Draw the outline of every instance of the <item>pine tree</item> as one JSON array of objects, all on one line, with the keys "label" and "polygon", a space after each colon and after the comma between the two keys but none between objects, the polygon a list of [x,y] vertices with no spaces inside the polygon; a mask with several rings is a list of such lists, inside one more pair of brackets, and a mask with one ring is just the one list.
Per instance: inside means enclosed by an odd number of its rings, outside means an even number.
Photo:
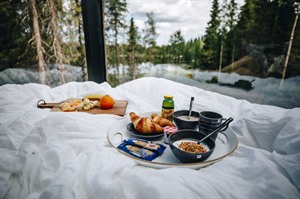
[{"label": "pine tree", "polygon": [[200,38],[194,40],[194,45],[193,60],[192,65],[193,63],[194,68],[201,68],[201,61],[203,48],[204,44],[202,39]]},{"label": "pine tree", "polygon": [[[19,2],[6,0],[0,2],[0,58],[1,62],[0,67],[0,71],[1,71],[7,68],[21,68],[28,67],[32,69],[32,66],[36,59],[35,50],[34,46],[28,45],[28,41],[32,38],[32,29],[29,28],[30,12],[29,7],[27,2]],[[25,29],[28,33],[26,34]]]},{"label": "pine tree", "polygon": [[151,62],[153,61],[153,56],[152,56],[154,53],[156,45],[156,40],[158,36],[157,32],[156,31],[156,23],[154,19],[154,13],[152,12],[148,13],[146,13],[146,15],[147,19],[145,23],[145,27],[143,30],[143,35],[144,33],[143,39],[147,52],[146,52],[148,60]]},{"label": "pine tree", "polygon": [[218,41],[219,37],[218,30],[220,25],[219,12],[220,12],[218,0],[213,0],[212,7],[212,9],[210,13],[211,20],[208,22],[208,26],[206,30],[206,33],[204,37],[204,44],[205,42],[203,56],[203,61],[202,61],[205,68],[210,69],[216,69],[218,65],[218,60],[220,50],[219,49]]},{"label": "pine tree", "polygon": [[107,34],[106,33],[107,38],[107,42],[111,42],[112,45],[111,45],[113,53],[109,53],[110,58],[112,66],[116,68],[116,72],[115,76],[117,85],[119,84],[120,74],[119,68],[120,64],[120,37],[122,32],[126,27],[125,15],[127,12],[127,5],[126,0],[106,0],[105,3],[106,28]]},{"label": "pine tree", "polygon": [[48,0],[50,16],[51,16],[51,20],[50,21],[53,38],[53,43],[51,48],[53,49],[54,54],[55,58],[55,62],[57,65],[57,67],[60,72],[61,76],[60,83],[62,84],[66,83],[66,81],[64,75],[64,68],[63,63],[65,59],[62,50],[62,44],[61,37],[59,33],[60,31],[57,24],[58,22],[57,13],[57,9],[54,1],[52,0]]},{"label": "pine tree", "polygon": [[227,45],[228,52],[230,55],[231,59],[226,62],[226,64],[231,63],[231,70],[233,70],[235,58],[236,50],[236,34],[235,36],[236,27],[238,19],[237,12],[237,5],[235,1],[236,0],[230,0],[229,6],[228,9],[228,20],[227,24],[229,29],[229,31],[227,35]]},{"label": "pine tree", "polygon": [[286,78],[286,73],[289,59],[292,45],[295,32],[298,20],[298,19],[300,12],[300,3],[298,2],[296,3],[295,4],[295,19],[293,25],[289,42],[289,44],[286,57],[285,59],[284,66],[282,74],[282,78],[279,86],[279,89],[283,89],[282,88],[284,82],[285,76]]},{"label": "pine tree", "polygon": [[152,12],[146,14],[147,19],[145,23],[145,28],[143,30],[144,35],[143,39],[146,46],[147,47],[155,47],[156,45],[156,39],[158,36],[157,32],[156,31],[156,23],[154,19],[154,13]]},{"label": "pine tree", "polygon": [[180,63],[181,58],[183,55],[185,42],[183,37],[181,33],[181,30],[176,30],[175,33],[170,36],[169,42],[171,45],[172,51],[174,58],[174,62],[176,63]]},{"label": "pine tree", "polygon": [[43,53],[45,51],[42,45],[42,41],[40,28],[38,16],[38,13],[35,0],[30,0],[30,4],[29,5],[31,9],[32,13],[32,15],[34,34],[33,39],[35,44],[37,56],[38,66],[38,71],[40,75],[40,83],[42,84],[46,84],[45,67],[45,61]]},{"label": "pine tree", "polygon": [[132,80],[136,78],[137,72],[136,54],[137,47],[138,43],[138,32],[137,27],[134,22],[134,20],[135,19],[131,18],[130,23],[130,25],[128,33],[129,37],[128,40],[128,44],[129,62],[129,67],[128,71],[129,75]]},{"label": "pine tree", "polygon": [[223,61],[224,41],[226,38],[227,31],[228,27],[227,25],[228,21],[228,8],[229,6],[227,0],[223,0],[223,3],[222,8],[220,14],[220,25],[217,31],[218,31],[219,36],[220,40],[220,46],[219,63],[219,71],[218,80],[220,80],[221,70]]},{"label": "pine tree", "polygon": [[258,31],[253,29],[255,22],[255,9],[254,11],[255,5],[253,1],[254,0],[245,0],[245,4],[241,7],[241,12],[239,16],[239,20],[237,24],[236,38],[237,43],[237,47],[239,50],[239,57],[246,54],[246,50],[247,46],[249,43],[253,43],[254,37],[255,39],[255,33],[253,36],[252,31]]},{"label": "pine tree", "polygon": [[63,0],[63,5],[61,1],[55,1],[57,9],[58,23],[59,31],[61,38],[64,38],[61,43],[64,56],[64,63],[77,66],[81,66],[83,73],[83,80],[88,80],[87,73],[87,67],[85,53],[85,48],[83,30],[83,25],[81,11],[82,13],[80,0]]},{"label": "pine tree", "polygon": [[[235,28],[237,21],[237,5],[234,0],[230,0],[230,2],[227,2],[227,0],[224,0],[223,3],[220,15],[220,22],[221,22],[219,30],[221,39],[221,43],[219,63],[219,70],[221,69],[223,65],[226,65],[234,62],[235,52]],[[233,69],[233,64],[232,67]]]}]

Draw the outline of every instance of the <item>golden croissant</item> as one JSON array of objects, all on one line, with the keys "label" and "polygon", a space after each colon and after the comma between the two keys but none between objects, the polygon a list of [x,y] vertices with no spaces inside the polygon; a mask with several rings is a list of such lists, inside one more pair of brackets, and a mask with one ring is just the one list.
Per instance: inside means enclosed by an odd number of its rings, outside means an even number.
[{"label": "golden croissant", "polygon": [[169,126],[174,126],[173,122],[172,122],[169,120],[158,115],[154,113],[151,115],[151,120],[152,122],[157,124],[162,127]]},{"label": "golden croissant", "polygon": [[146,117],[141,117],[137,115],[133,112],[130,112],[130,118],[133,124],[134,128],[138,131],[142,133],[162,133],[163,131],[163,127],[159,126],[159,125],[152,122],[150,118]]}]

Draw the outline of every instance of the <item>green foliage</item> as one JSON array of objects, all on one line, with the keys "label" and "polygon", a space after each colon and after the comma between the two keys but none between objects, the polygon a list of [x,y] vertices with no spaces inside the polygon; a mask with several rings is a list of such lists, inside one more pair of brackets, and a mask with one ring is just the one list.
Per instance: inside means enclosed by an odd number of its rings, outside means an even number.
[{"label": "green foliage", "polygon": [[135,19],[131,18],[129,31],[128,32],[129,37],[128,42],[128,49],[127,51],[129,55],[129,61],[128,65],[129,65],[128,71],[129,77],[132,79],[130,80],[135,79],[136,75],[137,72],[135,71],[137,70],[136,65],[136,53],[138,41],[138,31],[136,26],[135,25],[134,20]]},{"label": "green foliage", "polygon": [[181,33],[181,30],[177,30],[174,34],[170,36],[169,42],[171,46],[171,52],[173,56],[174,62],[176,63],[180,63],[182,61],[183,53],[184,55],[185,42],[183,37]]},{"label": "green foliage", "polygon": [[219,38],[220,36],[218,30],[220,26],[220,20],[219,15],[220,11],[219,4],[218,0],[213,0],[211,13],[210,15],[211,19],[208,23],[208,26],[206,30],[206,34],[204,37],[204,44],[205,42],[202,65],[203,64],[205,68],[210,69],[216,69],[218,65],[219,57]]},{"label": "green foliage", "polygon": [[1,32],[0,43],[0,58],[1,62],[0,69],[1,71],[7,68],[22,68],[26,66],[30,66],[34,63],[34,59],[35,55],[32,50],[31,46],[28,45],[28,41],[30,40],[30,34],[25,34],[25,31],[30,31],[25,23],[29,22],[28,18],[25,18],[26,14],[18,11],[22,10],[26,11],[26,4],[16,1],[5,0],[0,2],[0,28]]},{"label": "green foliage", "polygon": [[115,75],[118,77],[114,78],[117,80],[117,85],[120,78],[119,79],[120,72],[119,67],[124,57],[123,49],[120,48],[120,37],[122,36],[122,32],[127,28],[127,25],[125,20],[125,16],[127,12],[127,5],[126,0],[106,0],[104,6],[105,4],[104,10],[105,14],[106,40],[108,44],[111,44],[109,48],[107,48],[108,60],[109,65],[115,67],[116,71]]},{"label": "green foliage", "polygon": [[156,23],[155,21],[153,12],[149,12],[151,13],[146,13],[147,20],[145,22],[145,27],[143,30],[143,41],[146,48],[146,51],[147,61],[152,62],[153,62],[154,58],[154,56],[157,52],[156,47],[156,40],[158,36],[157,32],[156,31]]},{"label": "green foliage", "polygon": [[[138,63],[149,61],[153,63],[183,63],[195,69],[210,70],[216,70],[222,58],[222,67],[226,66],[239,59],[249,54],[249,45],[255,45],[260,47],[260,51],[266,56],[269,67],[276,56],[286,55],[287,49],[295,16],[293,4],[295,0],[245,0],[245,4],[238,10],[235,0],[213,0],[205,35],[200,38],[196,38],[185,41],[180,30],[170,35],[169,44],[160,46],[156,45],[157,33],[154,12],[146,13],[145,27],[140,35],[133,18],[128,23],[125,19],[127,12],[127,5],[126,0],[104,0],[105,17],[106,55],[108,65],[119,72],[119,64],[132,66],[129,76],[133,79],[136,74],[135,68]],[[0,71],[9,68],[34,68],[37,63],[35,45],[33,38],[32,18],[28,2],[19,0],[5,0],[0,2],[0,28],[1,32],[0,43]],[[82,25],[80,0],[55,1],[57,10],[58,24],[62,40],[62,48],[66,63],[81,66],[85,65],[85,54]],[[53,36],[50,26],[50,17],[47,0],[36,1],[39,14],[42,42],[46,64],[55,63],[55,56],[53,50]],[[300,75],[299,61],[300,37],[300,26],[298,21],[294,37],[288,68],[288,75]],[[116,76],[109,78],[115,81],[119,80]],[[68,2],[68,9],[63,5]]]},{"label": "green foliage", "polygon": [[146,14],[147,19],[145,23],[145,28],[143,29],[143,33],[144,35],[143,40],[147,48],[148,47],[155,47],[156,45],[156,40],[158,36],[157,32],[156,31],[156,23],[154,19],[154,13],[152,12]]},{"label": "green foliage", "polygon": [[[1,58],[0,70],[3,70],[7,68],[27,68],[36,69],[37,60],[36,59],[37,55],[36,54],[35,42],[33,38],[33,25],[31,8],[29,2],[17,0],[12,1],[10,0],[0,1],[0,27],[1,31],[0,44],[0,60]],[[63,53],[67,59],[63,61],[67,64],[79,65],[81,66],[85,65],[85,52],[83,40],[81,13],[80,15],[74,8],[75,2],[69,1],[70,9],[68,12],[64,12],[63,8],[62,1],[54,1],[56,4],[57,23],[59,27],[61,35],[65,39],[62,45]],[[55,56],[53,50],[53,34],[50,27],[50,18],[49,5],[46,0],[37,1],[36,7],[39,15],[39,23],[42,42],[46,64],[51,64],[55,63]],[[80,8],[79,4],[77,3],[77,9]],[[63,29],[63,27],[68,27],[68,29]],[[77,25],[73,23],[77,21]]]}]

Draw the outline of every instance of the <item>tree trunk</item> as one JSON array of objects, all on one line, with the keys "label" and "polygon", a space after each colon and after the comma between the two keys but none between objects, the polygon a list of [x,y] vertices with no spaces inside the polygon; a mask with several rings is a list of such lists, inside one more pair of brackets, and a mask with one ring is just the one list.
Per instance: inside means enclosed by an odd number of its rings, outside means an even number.
[{"label": "tree trunk", "polygon": [[223,49],[223,34],[221,37],[221,47],[220,51],[219,66],[218,81],[218,85],[220,83],[221,71],[222,67],[222,63]]},{"label": "tree trunk", "polygon": [[279,88],[280,91],[283,85],[286,74],[287,67],[290,54],[292,44],[295,30],[298,18],[298,17],[300,10],[300,4],[298,4],[297,11],[294,23],[292,30],[290,39],[288,48],[287,55],[285,60],[283,72],[282,77]]},{"label": "tree trunk", "polygon": [[[120,64],[119,57],[119,51],[118,38],[118,34],[117,23],[116,21],[114,28],[114,32],[115,32],[114,36],[115,41],[114,45],[115,49],[116,63],[115,62],[116,66],[117,73],[116,76],[116,82],[118,86],[120,83],[119,78],[120,80],[119,64]],[[116,20],[117,22],[117,19]]]},{"label": "tree trunk", "polygon": [[[79,8],[81,7],[81,2],[80,4],[79,0],[75,0],[76,8],[76,15],[75,13],[77,23],[78,33],[78,40],[81,47],[80,49],[80,53],[84,55],[85,55],[84,47],[81,46],[84,46],[83,41],[84,37],[83,39],[82,30],[83,32],[82,23],[82,16]],[[82,68],[81,66],[83,73],[83,81],[88,81],[88,73],[87,66],[85,58],[84,58],[82,62]],[[104,5],[101,6],[104,7]]]},{"label": "tree trunk", "polygon": [[233,72],[235,57],[235,35],[233,31],[233,46],[231,58],[231,72]]},{"label": "tree trunk", "polygon": [[38,69],[40,77],[40,83],[42,84],[46,84],[45,69],[45,60],[44,60],[42,42],[40,32],[39,24],[38,20],[38,16],[36,6],[36,0],[30,0],[31,9],[32,13],[33,24],[34,34],[33,38],[35,42],[36,46],[37,57],[38,65]]},{"label": "tree trunk", "polygon": [[53,35],[53,46],[52,46],[54,53],[56,61],[56,63],[61,74],[60,83],[63,84],[67,81],[65,81],[64,73],[63,58],[62,50],[61,45],[61,40],[58,32],[57,23],[56,7],[53,1],[54,0],[48,0],[51,18],[51,27]]},{"label": "tree trunk", "polygon": [[81,7],[80,6],[79,0],[75,0],[76,10],[75,8],[76,15],[75,13],[76,18],[78,33],[78,39],[80,46],[83,44],[82,39],[82,34],[81,19],[81,14],[78,10],[77,8]]}]

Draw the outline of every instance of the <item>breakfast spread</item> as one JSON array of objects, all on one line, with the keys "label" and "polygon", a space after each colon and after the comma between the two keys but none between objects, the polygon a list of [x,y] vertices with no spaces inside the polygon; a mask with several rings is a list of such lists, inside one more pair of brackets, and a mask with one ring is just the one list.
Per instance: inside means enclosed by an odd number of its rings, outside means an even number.
[{"label": "breakfast spread", "polygon": [[90,94],[85,96],[82,98],[86,98],[90,100],[99,100],[105,95],[99,94]]},{"label": "breakfast spread", "polygon": [[[120,152],[125,153],[137,160],[138,159],[150,161],[151,163],[144,163],[153,165],[164,163],[179,164],[204,162],[213,155],[217,143],[212,139],[205,139],[206,134],[201,133],[198,129],[194,129],[189,126],[183,129],[179,128],[176,123],[160,116],[158,112],[152,113],[145,113],[137,114],[134,112],[129,112],[129,117],[124,117],[117,127],[113,127],[109,134],[109,140],[114,140],[114,138],[117,134],[121,134],[121,144],[120,142],[115,146]],[[178,110],[177,113],[181,113],[184,112],[185,114],[174,115],[173,119],[178,119],[178,116],[186,116],[182,119],[192,120],[190,122],[194,122],[198,123],[198,118],[199,112],[195,111],[191,111],[190,114],[186,114],[187,110]],[[217,160],[214,155],[210,160],[215,161]],[[127,132],[123,132],[125,125]],[[143,165],[144,161],[137,161]],[[228,151],[225,155],[229,155]]]},{"label": "breakfast spread", "polygon": [[175,125],[172,122],[164,118],[159,116],[156,114],[152,114],[151,116],[147,117],[141,117],[136,114],[137,113],[131,112],[130,113],[130,119],[132,122],[134,127],[138,132],[147,134],[148,133],[163,133],[163,127],[168,126],[170,126]]},{"label": "breakfast spread", "polygon": [[92,95],[88,95],[81,99],[70,99],[63,102],[59,105],[59,107],[62,111],[66,112],[79,111],[84,111],[89,110],[95,107],[98,107],[104,109],[109,109],[113,107],[115,102],[115,101],[111,96],[107,95],[91,94]]},{"label": "breakfast spread", "polygon": [[112,97],[108,95],[105,95],[101,97],[99,101],[100,105],[101,108],[104,109],[109,109],[113,107],[115,103],[115,101]]},{"label": "breakfast spread", "polygon": [[151,120],[152,122],[157,124],[161,126],[162,127],[170,126],[174,126],[173,122],[172,122],[169,120],[159,116],[157,114],[153,113],[151,116]]},{"label": "breakfast spread", "polygon": [[131,145],[134,145],[138,147],[144,148],[149,150],[154,151],[160,154],[160,155],[164,152],[165,148],[163,145],[153,142],[137,138],[133,138],[126,140],[126,142]]},{"label": "breakfast spread", "polygon": [[169,144],[168,138],[169,136],[177,131],[177,127],[175,126],[168,126],[164,127],[164,142],[168,144]]},{"label": "breakfast spread", "polygon": [[175,106],[174,103],[173,96],[171,95],[166,95],[165,94],[164,99],[162,103],[162,108],[161,115],[164,119],[165,118],[169,120],[172,120],[173,119],[174,107]]},{"label": "breakfast spread", "polygon": [[99,107],[100,105],[98,100],[94,101],[92,101],[87,98],[82,98],[84,99],[72,99],[64,101],[64,102],[59,105],[60,109],[65,112],[76,111],[88,110],[93,108],[93,107],[97,106]]},{"label": "breakfast spread", "polygon": [[[169,161],[169,155],[172,154],[182,163],[192,163],[205,161],[214,151],[216,143],[213,139],[205,140],[201,140],[205,134],[202,135],[198,130],[199,112],[190,110],[184,110],[172,111],[172,118],[164,118],[165,114],[160,115],[159,113],[147,113],[137,114],[134,112],[129,112],[129,117],[130,123],[128,123],[128,118],[124,118],[124,122],[126,122],[127,133],[125,134],[118,132],[113,135],[120,134],[124,136],[120,144],[116,145],[119,150],[136,158],[144,160],[151,161],[160,156],[157,160],[159,162]],[[170,108],[174,108],[174,102],[171,102],[173,98],[172,96],[165,96],[165,100],[163,103],[163,109]],[[167,144],[169,145],[168,150],[165,154],[163,154],[166,148]],[[165,106],[168,102],[169,107]],[[159,139],[163,136],[163,140]],[[165,113],[167,112],[163,111],[161,112]]]},{"label": "breakfast spread", "polygon": [[122,142],[117,148],[123,151],[128,154],[140,159],[144,160],[148,160],[151,161],[161,155],[163,155],[162,154],[166,148],[166,147],[161,144],[145,140],[136,138],[129,138],[131,139],[123,140]]},{"label": "breakfast spread", "polygon": [[178,116],[179,119],[186,121],[199,121],[199,117],[184,115]]},{"label": "breakfast spread", "polygon": [[202,143],[200,144],[195,141],[187,140],[180,140],[176,142],[173,144],[179,146],[177,147],[184,151],[191,153],[204,153],[208,151],[209,150],[208,146],[207,146]]}]

